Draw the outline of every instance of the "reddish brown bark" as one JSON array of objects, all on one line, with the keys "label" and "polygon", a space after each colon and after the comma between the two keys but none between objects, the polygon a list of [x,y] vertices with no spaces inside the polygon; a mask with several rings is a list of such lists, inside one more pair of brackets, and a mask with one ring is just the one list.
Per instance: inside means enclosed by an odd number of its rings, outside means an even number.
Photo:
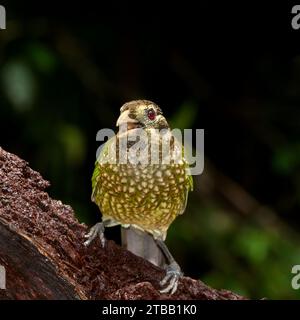
[{"label": "reddish brown bark", "polygon": [[28,163],[0,148],[0,264],[5,266],[7,274],[7,290],[0,290],[0,298],[5,299],[167,299],[242,299],[244,298],[227,290],[216,290],[207,286],[200,281],[185,277],[181,281],[177,292],[173,296],[163,295],[158,292],[160,280],[165,272],[144,260],[124,250],[112,241],[108,241],[104,249],[100,248],[100,244],[97,240],[88,248],[83,247],[84,235],[87,230],[87,226],[78,222],[71,207],[63,204],[59,201],[51,199],[45,190],[50,184],[38,173],[29,168]]}]

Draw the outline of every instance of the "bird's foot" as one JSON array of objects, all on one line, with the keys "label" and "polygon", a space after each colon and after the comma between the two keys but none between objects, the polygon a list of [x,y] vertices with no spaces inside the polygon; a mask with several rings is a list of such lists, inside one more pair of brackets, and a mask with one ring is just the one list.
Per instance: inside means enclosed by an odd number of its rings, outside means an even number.
[{"label": "bird's foot", "polygon": [[98,236],[99,236],[102,248],[103,247],[105,246],[105,241],[104,232],[105,228],[103,222],[98,222],[100,223],[96,223],[85,236],[87,239],[84,243],[85,246],[89,246],[94,239]]},{"label": "bird's foot", "polygon": [[174,260],[172,263],[167,266],[166,270],[166,274],[164,278],[160,281],[160,285],[163,286],[169,283],[164,289],[160,290],[160,293],[170,293],[171,295],[175,293],[178,287],[178,281],[183,275],[179,266]]}]

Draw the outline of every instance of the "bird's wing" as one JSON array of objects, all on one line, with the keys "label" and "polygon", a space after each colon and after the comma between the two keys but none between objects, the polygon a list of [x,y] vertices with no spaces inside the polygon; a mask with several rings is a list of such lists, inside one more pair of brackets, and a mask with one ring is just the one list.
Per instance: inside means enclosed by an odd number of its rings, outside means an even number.
[{"label": "bird's wing", "polygon": [[93,202],[95,200],[94,196],[96,192],[97,186],[98,181],[101,170],[99,165],[98,160],[95,162],[95,166],[92,177],[92,195],[91,197]]},{"label": "bird's wing", "polygon": [[190,165],[188,161],[185,156],[185,148],[186,147],[182,146],[182,154],[183,160],[185,164],[186,174],[186,178],[187,184],[186,182],[187,192],[192,191],[193,191],[193,178],[190,171]]},{"label": "bird's wing", "polygon": [[190,172],[190,166],[188,162],[184,157],[184,147],[182,147],[183,160],[184,160],[186,172],[186,189],[184,202],[182,207],[178,214],[179,215],[183,214],[186,208],[188,199],[188,193],[191,191],[193,191],[193,178]]},{"label": "bird's wing", "polygon": [[187,187],[188,191],[193,191],[193,178],[191,174],[190,175],[190,171],[188,168],[187,177]]},{"label": "bird's wing", "polygon": [[98,163],[102,163],[105,158],[107,157],[110,145],[111,145],[114,140],[114,137],[112,137],[105,143],[99,155],[97,160],[96,160],[94,169],[91,181],[92,181],[92,193],[91,198],[93,202],[95,199],[95,195],[99,186],[98,181],[99,183],[99,177],[101,173],[101,167]]}]

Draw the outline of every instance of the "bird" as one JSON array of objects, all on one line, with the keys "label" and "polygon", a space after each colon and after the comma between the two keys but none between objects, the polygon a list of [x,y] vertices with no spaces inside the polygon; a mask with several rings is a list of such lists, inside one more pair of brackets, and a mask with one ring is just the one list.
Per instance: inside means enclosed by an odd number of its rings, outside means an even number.
[{"label": "bird", "polygon": [[[99,208],[102,214],[102,221],[95,224],[85,236],[87,240],[83,243],[87,246],[99,235],[102,247],[106,246],[104,232],[106,227],[121,225],[122,229],[122,242],[127,249],[164,268],[166,273],[160,284],[162,288],[159,292],[174,294],[178,287],[179,280],[183,275],[180,267],[170,252],[165,242],[168,229],[177,216],[183,214],[187,205],[188,193],[193,190],[193,182],[188,163],[184,156],[184,148],[173,134],[171,129],[160,107],[155,103],[149,100],[133,100],[122,105],[116,125],[119,129],[116,135],[110,138],[104,145],[96,161],[92,177],[92,192],[91,199]],[[129,138],[135,134],[139,136],[139,149],[129,154],[135,143]],[[120,145],[125,146],[126,161],[122,158]],[[167,146],[168,152],[164,154],[161,149]],[[152,154],[148,150],[156,150]],[[139,157],[139,161],[128,161],[134,160]]]}]

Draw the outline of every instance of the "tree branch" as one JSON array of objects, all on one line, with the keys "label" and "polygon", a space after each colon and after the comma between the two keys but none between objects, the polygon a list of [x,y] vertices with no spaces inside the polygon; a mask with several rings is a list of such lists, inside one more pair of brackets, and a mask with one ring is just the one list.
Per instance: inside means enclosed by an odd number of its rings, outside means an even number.
[{"label": "tree branch", "polygon": [[51,199],[45,190],[50,184],[42,178],[40,174],[29,168],[28,163],[0,148],[0,265],[5,266],[7,277],[7,290],[0,290],[0,299],[167,299],[243,299],[243,297],[226,290],[215,290],[196,280],[186,277],[181,280],[178,290],[173,296],[164,295],[159,293],[159,280],[164,276],[164,271],[123,249],[111,241],[107,241],[105,249],[101,248],[98,240],[88,248],[83,247],[84,235],[87,231],[87,226],[78,222],[71,207],[63,204],[59,201]]}]

